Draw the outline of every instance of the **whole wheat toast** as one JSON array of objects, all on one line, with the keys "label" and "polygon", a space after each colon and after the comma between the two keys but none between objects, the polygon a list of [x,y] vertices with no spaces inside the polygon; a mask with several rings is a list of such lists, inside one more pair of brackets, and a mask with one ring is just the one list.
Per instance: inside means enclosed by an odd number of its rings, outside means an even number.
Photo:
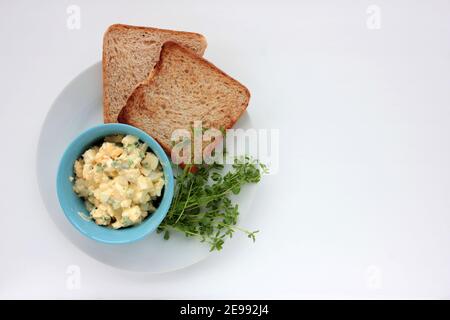
[{"label": "whole wheat toast", "polygon": [[162,44],[168,40],[176,42],[194,51],[196,54],[203,55],[207,45],[205,38],[201,35],[196,33],[176,31],[144,27],[116,24],[109,27],[104,35],[103,44],[103,56],[102,60],[103,72],[103,111],[105,123],[113,122],[117,122],[117,116],[136,86],[147,78],[149,74],[153,69],[159,58]]},{"label": "whole wheat toast", "polygon": [[165,42],[162,48],[159,60],[147,80],[136,87],[118,117],[119,122],[129,124],[144,130],[158,141],[167,153],[170,153],[172,144],[171,140],[172,132],[177,129],[191,129],[194,121],[201,121],[204,128],[228,129],[232,127],[248,106],[250,94],[247,88],[204,59],[193,52],[173,42]]}]

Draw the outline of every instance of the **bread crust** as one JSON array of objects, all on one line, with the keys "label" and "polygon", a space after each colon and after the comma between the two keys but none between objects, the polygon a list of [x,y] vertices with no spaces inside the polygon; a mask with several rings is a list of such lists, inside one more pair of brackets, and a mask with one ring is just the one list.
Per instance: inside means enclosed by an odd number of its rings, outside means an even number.
[{"label": "bread crust", "polygon": [[[108,78],[106,76],[106,39],[109,34],[113,31],[134,30],[139,30],[146,31],[157,32],[176,35],[183,35],[191,37],[192,39],[196,38],[196,40],[203,43],[199,54],[203,55],[205,51],[207,46],[207,42],[206,38],[202,35],[198,33],[193,32],[179,31],[166,29],[162,29],[151,27],[137,26],[122,24],[113,24],[106,30],[103,36],[102,55],[102,70],[103,92],[103,114],[105,123],[112,123],[118,120],[111,118],[111,112],[110,107],[109,100],[106,96],[105,88],[109,86]],[[136,87],[139,85],[137,83]]]},{"label": "bread crust", "polygon": [[[247,97],[247,104],[246,109],[251,95],[247,87],[238,81],[227,74],[219,68],[212,63],[202,57],[198,56],[195,52],[180,45],[175,42],[171,41],[166,41],[162,46],[159,59],[155,66],[154,71],[156,69],[160,70],[163,60],[163,51],[174,47],[184,52],[188,55],[196,59],[201,63],[208,66],[210,69],[214,69],[227,78],[233,82],[237,83],[240,86],[245,89],[245,94]],[[148,79],[153,78],[151,75]]]},{"label": "bread crust", "polygon": [[[235,83],[244,89],[246,99],[244,108],[237,118],[233,118],[231,122],[227,125],[225,129],[231,129],[246,110],[248,106],[251,95],[247,87],[224,72],[213,64],[191,50],[180,45],[172,41],[168,41],[163,44],[160,53],[158,61],[146,80],[137,85],[133,92],[129,97],[125,105],[121,110],[118,116],[118,122],[131,125],[135,125],[131,115],[134,107],[136,106],[135,99],[142,99],[143,89],[147,86],[151,85],[155,80],[158,74],[161,70],[164,62],[164,54],[166,50],[170,50],[172,47],[182,51],[196,60],[217,72],[231,81]],[[162,141],[154,137],[168,155],[171,153],[171,147]],[[147,107],[144,103],[142,107],[146,108]]]}]

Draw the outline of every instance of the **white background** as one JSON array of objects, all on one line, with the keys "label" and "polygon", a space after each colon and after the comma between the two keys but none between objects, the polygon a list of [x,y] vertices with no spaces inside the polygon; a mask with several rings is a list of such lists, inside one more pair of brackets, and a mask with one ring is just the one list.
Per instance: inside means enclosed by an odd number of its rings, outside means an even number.
[{"label": "white background", "polygon": [[[417,1],[228,1],[10,1],[0,0],[0,134],[1,139],[0,176],[0,298],[450,298],[450,1]],[[280,129],[280,171],[275,175],[266,177],[259,187],[250,214],[242,222],[246,227],[262,230],[255,244],[241,238],[228,244],[223,252],[185,270],[159,275],[150,275],[121,271],[97,262],[80,251],[62,235],[47,214],[38,191],[36,179],[36,143],[46,113],[61,90],[83,70],[100,60],[102,36],[108,25],[118,22],[200,32],[209,40],[205,57],[248,86],[252,94],[248,114],[256,128]],[[67,7],[73,3],[81,8],[81,30],[71,30],[66,27]],[[375,31],[366,26],[368,5],[377,5],[381,10],[381,28]],[[81,286],[77,291],[67,287],[67,268],[71,265],[80,266]]]}]

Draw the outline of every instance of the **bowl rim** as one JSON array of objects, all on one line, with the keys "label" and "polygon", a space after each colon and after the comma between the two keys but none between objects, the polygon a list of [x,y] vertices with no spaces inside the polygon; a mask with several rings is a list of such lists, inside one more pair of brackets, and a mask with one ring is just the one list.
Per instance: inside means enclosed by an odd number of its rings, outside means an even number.
[{"label": "bowl rim", "polygon": [[[56,181],[56,188],[58,201],[63,212],[69,222],[81,233],[85,236],[98,242],[109,244],[126,244],[135,242],[141,240],[155,231],[164,219],[169,209],[173,198],[174,188],[174,176],[171,161],[159,143],[150,135],[144,131],[136,127],[130,125],[119,123],[106,123],[91,127],[83,131],[74,138],[65,149],[60,159],[57,170]],[[60,182],[64,181],[63,172],[63,166],[67,161],[74,162],[80,155],[74,159],[69,154],[73,148],[79,148],[86,151],[92,144],[88,145],[84,144],[80,146],[79,142],[82,138],[97,135],[97,131],[106,127],[111,127],[120,131],[122,129],[127,134],[134,135],[138,133],[153,143],[152,147],[149,144],[149,149],[157,156],[163,168],[164,177],[165,181],[164,192],[160,205],[157,209],[159,209],[163,201],[167,201],[167,207],[162,215],[159,219],[153,220],[155,223],[150,225],[147,229],[143,229],[142,233],[127,239],[128,238],[111,240],[98,237],[88,232],[82,227],[79,224],[73,216],[73,212],[63,204],[62,186]],[[113,133],[99,135],[95,139],[100,140],[108,135],[121,134],[121,132]],[[122,230],[118,229],[114,229],[98,226],[112,232],[121,232]],[[152,218],[150,214],[140,225]],[[140,136],[138,140],[144,140]],[[136,227],[132,225],[130,228]]]}]

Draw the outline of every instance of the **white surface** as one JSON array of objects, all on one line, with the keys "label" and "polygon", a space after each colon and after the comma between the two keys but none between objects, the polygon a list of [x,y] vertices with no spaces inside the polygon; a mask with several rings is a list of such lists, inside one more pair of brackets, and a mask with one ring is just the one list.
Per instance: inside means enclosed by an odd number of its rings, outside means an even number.
[{"label": "white surface", "polygon": [[[0,298],[420,298],[450,298],[450,89],[450,3],[446,1],[342,1],[268,2],[257,1],[153,1],[119,2],[95,1],[28,1],[0,2],[0,84],[2,95],[0,110],[2,145],[0,189],[3,193],[0,209],[3,216],[0,237]],[[222,253],[183,271],[151,276],[117,270],[99,263],[77,249],[62,235],[45,210],[37,189],[35,166],[36,145],[42,122],[52,102],[69,81],[100,58],[102,33],[113,22],[148,25],[196,31],[205,34],[209,45],[205,56],[247,85],[252,93],[249,115],[256,128],[280,128],[282,141],[280,148],[281,161],[279,173],[269,177],[259,186],[251,213],[242,221],[243,225],[262,230],[255,245],[242,238],[231,243]],[[69,30],[66,26],[66,7],[75,3],[81,7],[81,30]],[[371,4],[379,5],[382,15],[381,30],[368,30],[366,9]],[[80,290],[68,290],[66,272],[71,264],[79,266],[81,274]]]}]

